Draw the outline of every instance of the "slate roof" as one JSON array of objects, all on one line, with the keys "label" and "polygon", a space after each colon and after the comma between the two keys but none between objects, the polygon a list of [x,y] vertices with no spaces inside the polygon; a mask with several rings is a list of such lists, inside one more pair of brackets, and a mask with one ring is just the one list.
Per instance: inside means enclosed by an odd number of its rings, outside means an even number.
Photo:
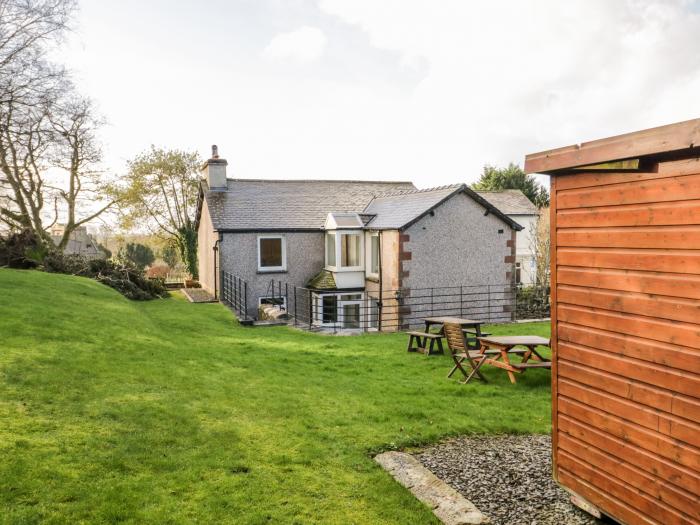
[{"label": "slate roof", "polygon": [[204,182],[202,189],[209,208],[214,230],[227,230],[322,229],[328,212],[361,212],[374,197],[381,194],[406,190],[415,190],[415,186],[409,182],[342,181],[326,180],[271,180],[249,179],[228,179],[228,191],[209,191]]},{"label": "slate roof", "polygon": [[411,190],[395,192],[374,198],[363,211],[364,214],[371,214],[376,216],[367,223],[367,227],[374,229],[399,229],[430,210],[459,189],[462,185],[451,185],[422,190]]},{"label": "slate roof", "polygon": [[407,190],[385,194],[375,197],[368,205],[362,213],[376,215],[365,225],[371,229],[401,229],[409,226],[446,200],[459,193],[464,193],[516,230],[521,230],[523,226],[520,225],[474,191],[469,188],[464,184],[458,184],[421,190]]},{"label": "slate roof", "polygon": [[504,213],[508,215],[534,215],[538,214],[538,209],[527,197],[521,190],[515,189],[509,189],[498,191],[486,191],[476,190],[476,193],[484,198]]}]

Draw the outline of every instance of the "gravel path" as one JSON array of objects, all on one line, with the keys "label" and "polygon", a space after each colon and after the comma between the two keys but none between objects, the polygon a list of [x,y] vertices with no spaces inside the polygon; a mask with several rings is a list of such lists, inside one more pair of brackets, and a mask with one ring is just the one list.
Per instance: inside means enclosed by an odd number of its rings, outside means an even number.
[{"label": "gravel path", "polygon": [[203,289],[199,288],[184,288],[180,290],[190,301],[195,303],[208,302],[215,302],[214,297],[210,293]]},{"label": "gravel path", "polygon": [[551,476],[551,438],[545,435],[507,435],[503,436],[465,437],[448,441],[425,449],[414,455],[426,467],[476,505],[479,510],[491,518],[494,525],[585,525],[602,523],[571,504],[567,493],[556,485]]}]

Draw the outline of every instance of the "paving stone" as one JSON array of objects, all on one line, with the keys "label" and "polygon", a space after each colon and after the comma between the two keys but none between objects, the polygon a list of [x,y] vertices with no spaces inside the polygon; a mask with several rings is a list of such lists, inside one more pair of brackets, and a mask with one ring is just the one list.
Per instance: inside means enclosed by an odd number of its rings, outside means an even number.
[{"label": "paving stone", "polygon": [[381,454],[375,457],[376,461],[400,483],[407,488],[422,502],[431,508],[436,516],[446,525],[461,525],[484,524],[489,523],[488,519],[468,500],[454,489],[438,478],[410,454],[392,451]]}]

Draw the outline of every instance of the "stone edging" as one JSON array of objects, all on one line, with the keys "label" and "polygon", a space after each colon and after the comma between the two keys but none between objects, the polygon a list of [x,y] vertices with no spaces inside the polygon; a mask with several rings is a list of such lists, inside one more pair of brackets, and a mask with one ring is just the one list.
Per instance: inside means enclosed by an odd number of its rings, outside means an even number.
[{"label": "stone edging", "polygon": [[437,518],[446,525],[462,525],[485,524],[490,523],[489,519],[483,514],[468,500],[458,492],[438,478],[411,455],[403,452],[390,451],[375,456],[375,461],[391,474],[397,481],[412,492],[416,498],[430,507]]}]

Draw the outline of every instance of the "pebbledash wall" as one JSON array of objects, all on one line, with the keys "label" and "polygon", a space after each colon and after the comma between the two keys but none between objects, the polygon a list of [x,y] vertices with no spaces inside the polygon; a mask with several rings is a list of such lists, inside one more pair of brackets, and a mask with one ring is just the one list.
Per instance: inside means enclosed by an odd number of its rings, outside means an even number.
[{"label": "pebbledash wall", "polygon": [[[493,284],[498,285],[510,282],[514,263],[514,230],[495,215],[486,214],[483,207],[465,194],[458,194],[403,231],[400,238],[399,273],[400,287],[414,289],[438,286],[443,287]],[[439,274],[434,270],[439,266]]]},{"label": "pebbledash wall", "polygon": [[[257,317],[258,303],[259,298],[269,295],[270,280],[281,281],[289,285],[303,287],[324,265],[324,232],[264,232],[251,233],[223,233],[220,245],[220,263],[223,270],[241,278],[248,283],[248,316]],[[262,272],[258,270],[257,242],[260,235],[278,235],[285,239],[286,259],[287,271]]]}]

